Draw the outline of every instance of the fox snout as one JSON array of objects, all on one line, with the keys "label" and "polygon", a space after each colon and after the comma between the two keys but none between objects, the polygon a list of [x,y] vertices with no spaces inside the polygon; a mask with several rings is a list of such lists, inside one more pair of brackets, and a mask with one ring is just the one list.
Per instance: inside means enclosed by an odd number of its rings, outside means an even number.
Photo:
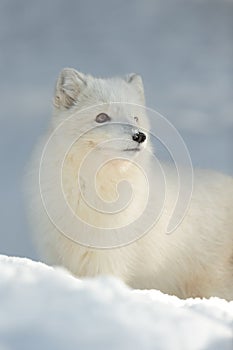
[{"label": "fox snout", "polygon": [[143,143],[146,139],[146,135],[142,132],[138,131],[134,133],[132,137],[133,141],[135,141],[140,144],[141,143]]}]

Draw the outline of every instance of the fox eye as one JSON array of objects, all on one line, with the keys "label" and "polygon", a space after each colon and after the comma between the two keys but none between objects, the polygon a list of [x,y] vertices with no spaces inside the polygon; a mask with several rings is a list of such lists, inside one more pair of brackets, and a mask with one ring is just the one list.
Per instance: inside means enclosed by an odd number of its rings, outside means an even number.
[{"label": "fox eye", "polygon": [[110,121],[111,118],[105,113],[101,113],[97,115],[95,119],[96,121],[96,122],[100,123],[104,123],[105,122]]}]

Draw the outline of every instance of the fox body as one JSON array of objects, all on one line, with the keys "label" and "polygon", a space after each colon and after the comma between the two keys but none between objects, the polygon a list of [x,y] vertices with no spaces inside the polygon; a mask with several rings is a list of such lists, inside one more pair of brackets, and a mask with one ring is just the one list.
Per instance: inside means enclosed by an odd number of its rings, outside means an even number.
[{"label": "fox body", "polygon": [[[157,173],[153,163],[152,146],[149,135],[150,123],[143,108],[145,101],[142,81],[139,75],[132,74],[124,78],[98,79],[67,68],[62,71],[58,78],[55,91],[53,116],[47,134],[39,143],[33,154],[26,182],[31,226],[40,254],[50,264],[63,266],[79,277],[107,274],[116,276],[133,288],[146,289],[154,288],[181,298],[216,296],[232,300],[233,294],[233,178],[209,170],[195,170],[193,193],[188,210],[183,220],[173,233],[169,235],[165,234],[176,192],[175,172],[169,166],[164,164],[164,171],[166,175],[166,197],[163,210],[157,221],[144,235],[140,236],[145,222],[140,223],[140,214],[148,197],[145,180],[140,167],[155,180],[153,189],[154,193],[148,209],[148,219],[156,209],[160,188],[156,189]],[[93,230],[103,230],[110,227],[112,237],[117,237],[123,225],[129,237],[139,234],[137,238],[129,242],[106,250],[78,243],[78,238],[81,228],[77,224],[75,216],[79,217],[82,222],[90,224]],[[74,217],[67,219],[65,210],[61,209],[61,203],[54,184],[57,171],[57,165],[61,160],[63,145],[69,145],[63,158],[61,172],[61,179],[65,200]],[[106,211],[106,207],[121,198],[123,204],[128,196],[128,192],[117,187],[122,180],[130,183],[134,194],[130,203],[122,210],[118,210],[112,215]],[[42,194],[39,185],[38,176],[43,148],[52,133],[53,138],[43,176],[45,186]],[[63,225],[63,231],[51,218],[43,203],[43,193],[50,201],[50,207],[57,212],[57,221]],[[92,161],[84,165],[87,154],[92,154]],[[82,236],[88,235],[88,228],[84,225]],[[138,219],[137,227],[131,224]],[[65,232],[73,231],[72,237]],[[59,125],[63,126],[57,133]],[[76,135],[80,135],[76,141]]]}]

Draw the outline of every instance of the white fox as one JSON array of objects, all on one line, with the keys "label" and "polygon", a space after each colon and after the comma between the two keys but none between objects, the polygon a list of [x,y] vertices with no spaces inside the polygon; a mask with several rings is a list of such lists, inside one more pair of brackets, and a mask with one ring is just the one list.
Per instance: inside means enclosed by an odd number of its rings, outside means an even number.
[{"label": "white fox", "polygon": [[[164,233],[171,213],[176,181],[172,170],[165,165],[167,195],[162,213],[153,227],[144,235],[126,245],[108,249],[98,249],[92,246],[88,247],[79,243],[79,235],[88,236],[88,229],[81,232],[75,221],[66,218],[67,211],[63,210],[54,184],[62,147],[68,145],[62,167],[62,184],[65,198],[70,210],[84,222],[88,222],[94,228],[112,228],[111,237],[118,237],[122,226],[128,227],[129,237],[137,235],[133,230],[131,223],[139,217],[147,197],[144,179],[134,161],[148,170],[156,182],[156,173],[153,169],[153,158],[148,151],[152,149],[148,134],[144,130],[149,130],[150,126],[146,115],[139,106],[145,106],[142,78],[134,73],[124,78],[99,79],[81,73],[73,69],[66,68],[59,75],[56,86],[54,100],[54,112],[47,135],[40,141],[30,164],[30,172],[26,182],[29,201],[29,217],[39,251],[47,263],[55,265],[62,265],[79,277],[107,274],[116,276],[133,288],[146,289],[158,289],[164,292],[181,298],[218,296],[229,300],[233,299],[233,178],[209,170],[195,170],[194,185],[190,206],[183,221],[170,236]],[[117,185],[123,179],[129,181],[136,193],[128,207],[112,216],[105,212],[105,206],[101,212],[92,208],[97,203],[96,196],[97,191],[107,207],[117,198]],[[45,185],[42,192],[39,186],[38,175],[42,151],[49,136],[56,131],[58,126],[72,116],[71,122],[63,127],[55,136],[55,141],[50,146],[50,154],[43,177]],[[47,198],[53,211],[57,213],[58,226],[51,218],[43,203],[43,194]],[[92,163],[84,167],[78,183],[78,174],[89,151],[93,152]],[[160,197],[155,194],[148,216],[152,214]],[[94,174],[92,169],[98,165],[94,163],[97,158],[105,165]],[[81,135],[77,141],[69,145],[70,140],[77,134]],[[73,232],[72,237],[59,230],[61,224],[64,230]],[[91,184],[95,175],[95,189]],[[86,203],[83,194],[92,205]],[[138,224],[139,232],[143,227]],[[125,160],[118,154],[126,156]],[[121,190],[123,201],[124,195]]]}]

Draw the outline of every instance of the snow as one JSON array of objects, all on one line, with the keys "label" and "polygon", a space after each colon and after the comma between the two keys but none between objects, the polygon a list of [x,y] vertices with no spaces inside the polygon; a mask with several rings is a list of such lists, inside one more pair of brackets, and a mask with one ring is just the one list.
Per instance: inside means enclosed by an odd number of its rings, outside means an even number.
[{"label": "snow", "polygon": [[41,263],[32,261],[28,259],[0,256],[0,269],[1,273],[0,286],[1,303],[0,308],[0,350],[55,349],[96,349],[107,350],[111,349],[144,350],[151,349],[192,350],[196,349],[223,350],[231,350],[233,342],[232,336],[233,318],[233,302],[229,302],[216,298],[212,298],[208,300],[190,299],[185,301],[172,296],[165,295],[156,290],[146,291],[131,290],[120,281],[109,277],[79,280],[63,269],[50,267]]}]

